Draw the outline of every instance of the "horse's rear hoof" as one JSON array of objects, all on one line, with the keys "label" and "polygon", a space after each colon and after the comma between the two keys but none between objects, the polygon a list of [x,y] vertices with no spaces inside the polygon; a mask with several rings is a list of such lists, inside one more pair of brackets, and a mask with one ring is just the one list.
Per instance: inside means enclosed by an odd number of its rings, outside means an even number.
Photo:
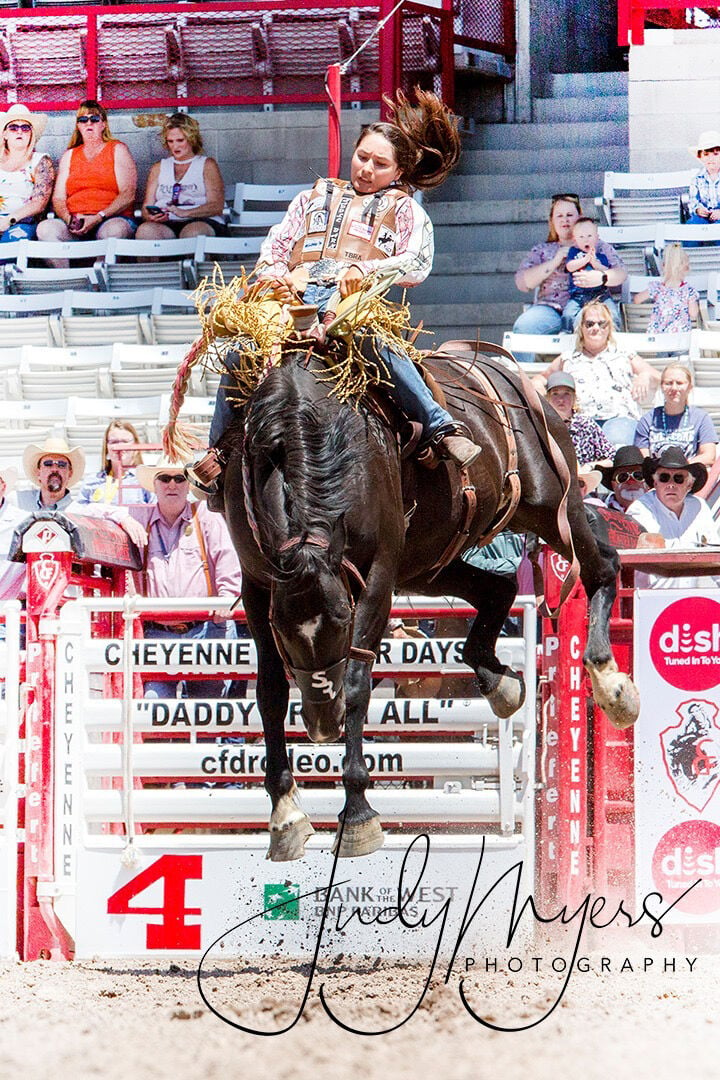
[{"label": "horse's rear hoof", "polygon": [[269,861],[282,862],[297,860],[305,855],[305,842],[315,832],[308,818],[304,817],[278,829],[270,829],[270,846],[266,856]]},{"label": "horse's rear hoof", "polygon": [[492,690],[486,691],[485,695],[495,715],[500,719],[506,719],[513,715],[524,704],[526,693],[523,675],[506,666],[497,684]]},{"label": "horse's rear hoof", "polygon": [[366,821],[356,825],[339,825],[332,848],[333,855],[337,853],[339,858],[358,857],[370,854],[382,847],[384,842],[384,834],[381,827],[379,816],[375,816]]}]

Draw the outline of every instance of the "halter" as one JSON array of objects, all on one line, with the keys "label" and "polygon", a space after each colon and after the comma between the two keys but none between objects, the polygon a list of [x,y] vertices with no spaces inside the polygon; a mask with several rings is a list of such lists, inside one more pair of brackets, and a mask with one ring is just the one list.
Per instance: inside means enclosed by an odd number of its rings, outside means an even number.
[{"label": "halter", "polygon": [[[353,660],[372,665],[376,659],[375,652],[352,646],[356,606],[356,597],[352,587],[354,583],[358,596],[366,589],[366,583],[362,575],[353,562],[343,556],[340,567],[340,575],[346,590],[351,613],[344,656],[333,664],[321,669],[309,671],[293,667],[286,649],[275,626],[273,618],[274,580],[271,586],[271,595],[269,619],[276,646],[284,664],[287,673],[294,679],[301,691],[303,699],[312,704],[322,704],[336,699],[343,685],[348,661]],[[330,545],[329,540],[311,534],[306,536],[297,536],[284,541],[278,550],[279,555],[305,543],[327,551]]]}]

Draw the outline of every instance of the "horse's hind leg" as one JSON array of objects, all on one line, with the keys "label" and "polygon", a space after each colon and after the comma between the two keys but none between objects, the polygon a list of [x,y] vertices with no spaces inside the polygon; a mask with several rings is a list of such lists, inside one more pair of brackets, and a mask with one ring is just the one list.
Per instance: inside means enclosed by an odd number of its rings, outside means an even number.
[{"label": "horse's hind leg", "polygon": [[[617,590],[616,582],[619,565],[617,553],[600,534],[597,528],[593,531],[581,503],[579,508],[569,506],[568,515],[575,549],[580,565],[581,580],[589,600],[588,635],[583,661],[592,683],[594,701],[606,714],[611,723],[620,729],[633,725],[639,715],[640,701],[638,692],[631,678],[619,670],[613,655],[610,640],[610,617]],[[571,559],[571,552],[557,535],[544,535],[544,538],[567,559]]]},{"label": "horse's hind leg", "polygon": [[516,596],[516,583],[512,578],[480,569],[460,559],[455,559],[435,578],[431,586],[432,592],[459,597],[476,607],[477,612],[463,649],[463,659],[475,672],[482,692],[499,718],[509,717],[521,707],[525,699],[525,684],[522,674],[501,663],[496,654],[496,641]]},{"label": "horse's hind leg", "polygon": [[297,803],[297,790],[287,756],[284,727],[289,697],[289,688],[283,665],[273,638],[269,620],[269,593],[257,586],[246,574],[243,581],[243,599],[249,627],[256,644],[258,661],[257,699],[264,730],[266,746],[266,770],[265,787],[271,799],[272,807],[269,825],[270,845],[267,858],[273,861],[290,861],[303,857],[306,840],[314,831],[307,816]]}]

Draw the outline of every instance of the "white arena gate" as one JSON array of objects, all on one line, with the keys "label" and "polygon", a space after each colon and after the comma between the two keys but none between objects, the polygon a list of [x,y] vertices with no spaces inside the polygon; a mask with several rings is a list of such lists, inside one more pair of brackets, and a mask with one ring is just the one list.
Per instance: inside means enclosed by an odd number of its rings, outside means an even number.
[{"label": "white arena gate", "polygon": [[[262,785],[264,760],[261,723],[252,693],[257,657],[250,639],[201,641],[142,639],[141,619],[196,619],[223,606],[220,601],[156,601],[122,595],[127,568],[138,565],[121,529],[95,519],[32,516],[17,535],[16,557],[28,561],[28,679],[37,683],[25,720],[26,833],[19,836],[24,879],[20,956],[194,956],[311,955],[320,936],[322,953],[432,955],[440,938],[443,954],[462,941],[462,954],[503,945],[516,886],[521,902],[533,890],[534,858],[536,621],[534,599],[522,600],[523,638],[501,638],[499,656],[524,672],[528,689],[525,707],[509,720],[499,721],[482,698],[442,700],[387,697],[387,683],[372,694],[365,752],[373,783],[368,795],[387,832],[383,850],[362,858],[335,860],[330,849],[342,802],[342,745],[312,745],[304,734],[295,690],[286,725],[301,802],[317,830],[302,860],[280,864],[265,861],[270,803]],[[461,638],[385,640],[373,672],[377,680],[432,675],[472,676],[460,660]],[[142,699],[142,678],[160,679],[247,679],[247,699]],[[474,615],[466,606],[441,599],[398,598],[394,614],[415,618]],[[7,824],[3,831],[2,928],[14,913],[5,899],[13,880]],[[8,670],[3,729],[8,758],[11,709],[16,708]],[[14,611],[7,630],[17,634],[18,614]]]}]

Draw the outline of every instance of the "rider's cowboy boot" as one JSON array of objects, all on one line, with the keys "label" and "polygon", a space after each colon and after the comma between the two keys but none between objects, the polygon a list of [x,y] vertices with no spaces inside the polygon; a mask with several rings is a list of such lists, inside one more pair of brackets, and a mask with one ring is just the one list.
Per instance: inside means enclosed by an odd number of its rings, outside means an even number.
[{"label": "rider's cowboy boot", "polygon": [[217,493],[219,489],[219,481],[226,463],[224,456],[221,452],[212,446],[203,456],[186,467],[184,471],[187,478],[191,484],[201,492],[207,495]]},{"label": "rider's cowboy boot", "polygon": [[482,452],[482,448],[467,438],[461,435],[446,435],[439,443],[438,449],[441,456],[449,459],[460,468],[467,468],[475,461]]}]

